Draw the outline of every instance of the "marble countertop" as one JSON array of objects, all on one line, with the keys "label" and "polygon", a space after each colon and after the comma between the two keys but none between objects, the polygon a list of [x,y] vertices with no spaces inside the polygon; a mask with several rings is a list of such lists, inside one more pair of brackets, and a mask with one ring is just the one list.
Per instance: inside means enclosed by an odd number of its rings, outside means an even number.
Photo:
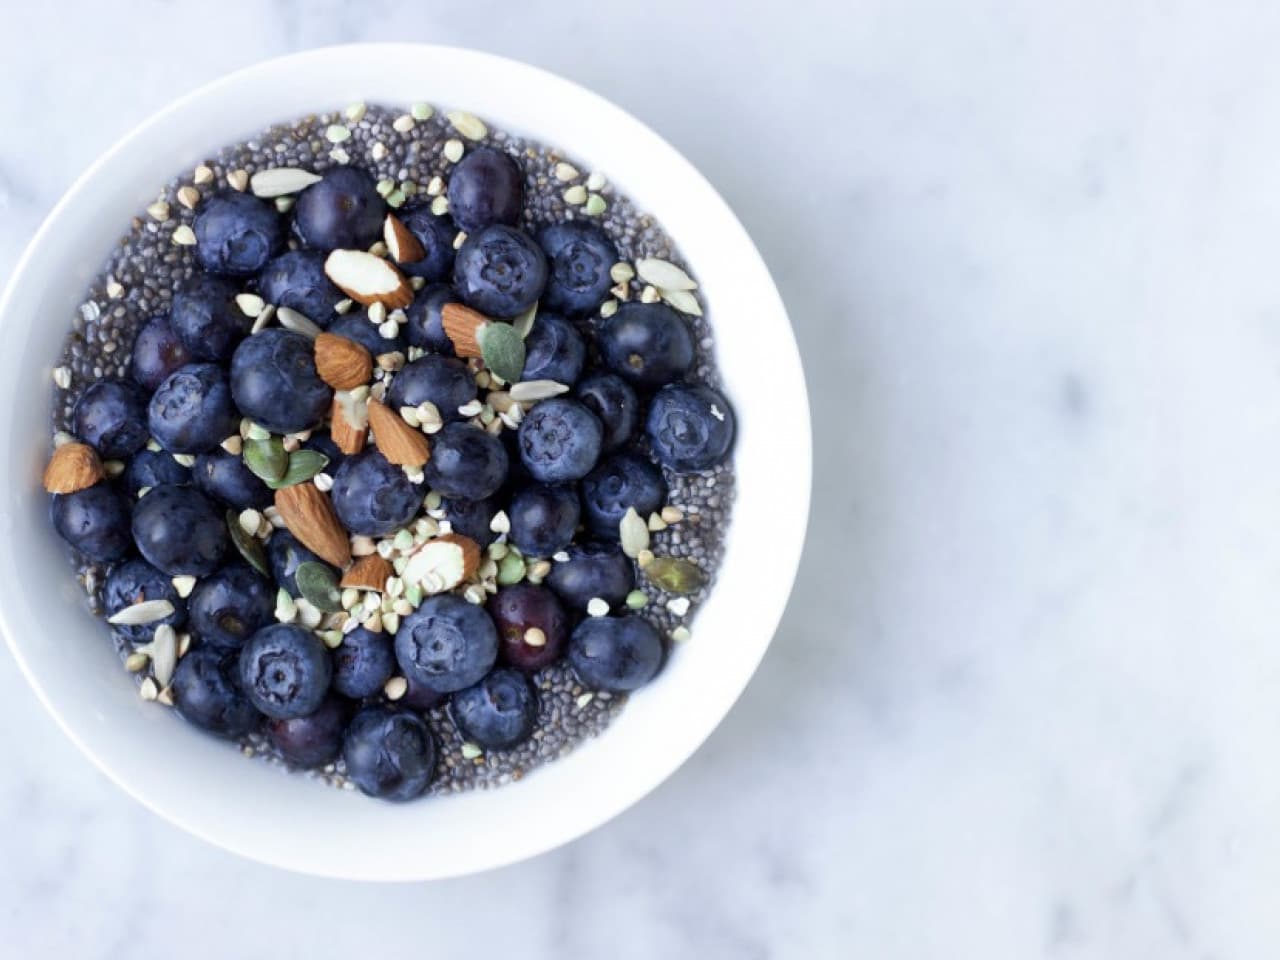
[{"label": "marble countertop", "polygon": [[1280,872],[1280,314],[1280,63],[1274,51],[1280,8],[1249,4],[837,2],[742,3],[731,20],[701,4],[327,2],[103,3],[12,4],[0,42],[0,264],[9,264],[73,176],[120,134],[176,94],[261,57],[340,40],[402,38],[480,46],[534,62],[593,87],[653,125],[699,165],[736,208],[777,276],[807,362],[817,435],[813,526],[792,606],[756,679],[721,729],[675,777],[618,820],[563,850],[496,873],[426,886],[360,886],[287,875],[225,855],[159,821],[100,777],[45,716],[7,656],[0,656],[0,724],[7,733],[0,816],[0,954],[19,956],[214,958],[356,952],[561,956],[968,958],[1238,958],[1276,955],[1280,936],[1273,903]]}]

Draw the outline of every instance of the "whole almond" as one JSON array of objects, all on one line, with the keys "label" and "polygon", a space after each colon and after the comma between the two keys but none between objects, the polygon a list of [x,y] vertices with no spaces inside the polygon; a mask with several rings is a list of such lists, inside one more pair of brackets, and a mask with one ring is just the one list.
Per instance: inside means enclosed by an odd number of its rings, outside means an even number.
[{"label": "whole almond", "polygon": [[326,384],[338,390],[352,390],[371,381],[373,365],[370,353],[364,346],[346,337],[322,332],[316,338],[314,348],[317,373]]},{"label": "whole almond", "polygon": [[482,353],[479,341],[479,332],[488,323],[488,319],[478,311],[459,303],[446,303],[442,309],[441,317],[444,330],[459,357],[481,357]]},{"label": "whole almond", "polygon": [[330,436],[339,450],[348,455],[361,452],[365,446],[367,434],[367,427],[351,424],[344,415],[342,404],[336,395],[331,408]]},{"label": "whole almond", "polygon": [[340,583],[341,587],[373,590],[381,592],[385,589],[387,580],[395,574],[391,563],[376,553],[357,558],[343,576]]},{"label": "whole almond", "polygon": [[288,530],[305,546],[329,563],[340,568],[346,568],[351,562],[350,542],[347,533],[341,524],[327,495],[310,483],[301,483],[279,489],[275,493],[275,505]]},{"label": "whole almond", "polygon": [[373,430],[374,442],[380,452],[391,463],[404,466],[420,467],[428,461],[430,454],[429,446],[425,436],[380,402],[371,399],[368,404],[370,426]]},{"label": "whole almond", "polygon": [[393,259],[400,264],[419,262],[425,257],[426,251],[415,235],[394,214],[388,214],[384,222],[384,241]]},{"label": "whole almond", "polygon": [[56,448],[43,474],[43,486],[49,493],[69,494],[91,487],[105,477],[104,468],[94,448],[86,444],[72,441]]}]

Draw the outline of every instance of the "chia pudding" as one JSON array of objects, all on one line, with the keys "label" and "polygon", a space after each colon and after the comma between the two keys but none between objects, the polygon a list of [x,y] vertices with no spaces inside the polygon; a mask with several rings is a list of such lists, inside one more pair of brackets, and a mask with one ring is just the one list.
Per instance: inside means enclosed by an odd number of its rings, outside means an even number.
[{"label": "chia pudding", "polygon": [[733,493],[733,414],[715,368],[712,331],[691,269],[658,223],[579,159],[461,112],[357,105],[273,126],[172,179],[126,229],[72,320],[52,394],[53,453],[45,475],[55,530],[69,543],[76,574],[143,698],[237,744],[244,754],[393,801],[508,783],[603,731],[633,693],[678,657],[720,561]]}]

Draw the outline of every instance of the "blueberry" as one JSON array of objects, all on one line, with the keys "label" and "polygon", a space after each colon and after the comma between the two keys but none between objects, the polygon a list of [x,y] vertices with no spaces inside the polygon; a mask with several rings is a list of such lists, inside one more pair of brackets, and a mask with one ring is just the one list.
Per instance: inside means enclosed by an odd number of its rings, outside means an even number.
[{"label": "blueberry", "polygon": [[543,482],[559,482],[581,479],[595,466],[600,453],[603,430],[599,420],[580,402],[563,396],[539,402],[524,418],[518,429],[518,440],[522,460],[530,475]]},{"label": "blueberry", "polygon": [[265,483],[248,469],[241,456],[230,454],[220,449],[209,453],[201,454],[197,459],[192,470],[194,485],[208,495],[239,510],[252,508],[260,510],[272,504],[273,494]]},{"label": "blueberry", "polygon": [[241,413],[271,431],[284,434],[298,432],[315,427],[330,409],[333,391],[317,376],[312,341],[301,334],[281,328],[270,328],[262,331],[244,341],[236,350],[231,363],[231,393]]},{"label": "blueberry", "polygon": [[448,421],[466,419],[457,410],[477,397],[477,386],[471,372],[462,361],[432,354],[427,354],[407,365],[394,377],[387,395],[389,404],[394,411],[404,406],[416,407],[426,401],[435,405],[443,420]]},{"label": "blueberry", "polygon": [[448,697],[448,695],[431,689],[410,677],[406,677],[407,685],[405,694],[397,701],[398,705],[421,711],[427,711],[437,706]]},{"label": "blueberry", "polygon": [[630,302],[622,305],[613,316],[602,322],[598,330],[598,345],[605,365],[636,387],[654,389],[683,377],[692,367],[694,360],[694,343],[687,326],[679,314],[666,304]]},{"label": "blueberry", "polygon": [[180,485],[189,485],[192,481],[191,469],[178,463],[168,451],[156,451],[144,449],[137,452],[128,462],[121,479],[130,497],[136,497],[140,490],[165,484]]},{"label": "blueberry", "polygon": [[461,160],[450,175],[447,192],[450,214],[459,228],[469,233],[475,232],[492,224],[514,224],[518,222],[523,201],[523,173],[517,161],[506,153],[489,147],[481,147],[474,150]]},{"label": "blueberry", "polygon": [[614,606],[621,604],[635,585],[634,570],[631,560],[624,555],[617,544],[604,542],[590,542],[570,545],[566,551],[569,555],[569,560],[555,563],[545,582],[570,606],[584,611],[590,600],[597,597]]},{"label": "blueberry", "polygon": [[525,341],[526,357],[521,380],[550,380],[567,385],[575,383],[581,375],[586,357],[586,348],[584,340],[574,325],[558,314],[540,311]]},{"label": "blueberry", "polygon": [[304,449],[312,450],[321,454],[327,458],[328,462],[325,469],[330,475],[345,461],[346,455],[341,451],[328,433],[315,433],[302,444]]},{"label": "blueberry", "polygon": [[246,564],[234,563],[199,581],[192,593],[188,604],[191,634],[203,643],[226,648],[237,648],[243,645],[245,639],[274,621],[275,589],[269,581]]},{"label": "blueberry", "polygon": [[139,331],[134,340],[130,370],[132,378],[149,391],[154,391],[171,373],[190,362],[191,356],[171,326],[167,316],[157,316],[148,321]]},{"label": "blueberry", "polygon": [[571,221],[547,226],[538,234],[538,241],[548,259],[548,281],[541,305],[548,309],[576,315],[593,312],[604,302],[613,283],[609,270],[620,260],[616,246],[599,228],[581,221]]},{"label": "blueberry", "polygon": [[147,398],[139,387],[129,381],[103,380],[93,384],[79,397],[72,414],[72,428],[77,437],[96,448],[102,458],[113,459],[125,458],[143,447],[149,438],[146,417]]},{"label": "blueberry", "polygon": [[457,230],[449,217],[435,214],[430,210],[430,204],[422,203],[402,208],[395,215],[423,247],[424,255],[421,259],[411,262],[397,264],[405,275],[421,277],[430,284],[449,278],[455,257],[454,240]]},{"label": "blueberry", "polygon": [[509,540],[526,556],[547,557],[562,549],[572,541],[580,517],[580,506],[576,491],[572,487],[534,484],[523,488],[514,495],[507,511],[510,524]]},{"label": "blueberry", "polygon": [[234,404],[224,368],[214,363],[193,363],[181,368],[166,378],[152,397],[148,409],[148,423],[151,434],[170,453],[200,453],[214,450],[228,437],[238,432],[240,418]]},{"label": "blueberry", "polygon": [[329,279],[324,271],[325,254],[315,250],[294,250],[282,254],[268,263],[258,279],[258,291],[267,303],[287,307],[300,313],[323,329],[327,329],[336,316],[334,308],[345,296]]},{"label": "blueberry", "polygon": [[434,775],[437,751],[433,736],[423,719],[409,712],[380,706],[363,708],[353,719],[345,734],[343,756],[348,776],[362,792],[373,797],[394,801],[412,800],[422,794]]},{"label": "blueberry", "polygon": [[296,572],[301,563],[312,562],[325,563],[322,559],[306,547],[286,529],[278,529],[272,533],[267,544],[268,559],[275,582],[292,596],[299,597],[301,593],[296,582]]},{"label": "blueberry", "polygon": [[568,659],[575,672],[585,685],[601,690],[625,692],[637,689],[651,680],[659,670],[663,657],[662,642],[655,628],[639,616],[630,615],[622,617],[589,617],[582,621],[570,637]]},{"label": "blueberry", "polygon": [[448,357],[455,356],[454,346],[444,331],[442,321],[442,310],[447,303],[459,302],[450,285],[442,283],[428,285],[418,292],[406,311],[407,321],[406,328],[409,343]]},{"label": "blueberry", "polygon": [[523,312],[537,302],[545,285],[547,270],[542,250],[523,232],[510,226],[494,225],[468,237],[457,255],[453,275],[454,285],[462,301],[486,315],[497,317],[513,317]]},{"label": "blueberry", "polygon": [[344,636],[341,645],[332,651],[333,669],[332,688],[345,696],[357,699],[372,696],[381,691],[394,672],[396,664],[392,637],[384,632],[373,633],[361,626]]},{"label": "blueberry", "polygon": [[294,209],[294,230],[307,246],[326,251],[338,248],[364,250],[380,238],[387,208],[383,198],[378,193],[373,179],[362,170],[349,166],[337,166],[326,172],[321,180],[308,187],[298,196]]},{"label": "blueberry", "polygon": [[325,646],[313,632],[295,624],[278,623],[258,629],[244,644],[239,657],[240,682],[250,700],[261,712],[274,719],[287,719],[305,716],[314,712],[321,704],[329,689],[332,672],[331,663]]},{"label": "blueberry", "polygon": [[732,444],[735,431],[735,418],[731,408],[723,396],[709,387],[698,385],[674,384],[661,389],[654,397],[647,417],[646,428],[654,454],[662,463],[679,473],[689,473],[710,469],[724,460]]},{"label": "blueberry", "polygon": [[151,642],[157,626],[164,624],[180,629],[187,621],[188,612],[186,600],[179,596],[170,577],[141,559],[131,559],[112,568],[105,580],[102,595],[102,605],[107,617],[113,616],[128,607],[144,601],[167,600],[173,605],[173,612],[161,620],[143,624],[113,626],[115,633],[135,645]]},{"label": "blueberry", "polygon": [[528,739],[536,723],[538,708],[537,697],[528,679],[516,670],[496,669],[477,684],[455,694],[452,700],[452,713],[459,732],[468,740],[488,750],[508,749]]},{"label": "blueberry", "polygon": [[239,289],[227,281],[200,273],[174,294],[169,324],[193,360],[224,361],[231,356],[236,346],[251,330],[254,320],[247,316],[234,301]]},{"label": "blueberry", "polygon": [[635,433],[639,418],[639,402],[634,391],[628,383],[616,374],[605,372],[596,372],[589,375],[578,383],[575,394],[580,401],[597,416],[603,426],[602,451],[609,452],[627,443]]},{"label": "blueberry", "polygon": [[619,523],[629,508],[634,508],[642,519],[659,510],[665,501],[667,490],[660,470],[645,458],[629,453],[621,453],[607,458],[583,479],[581,487],[583,508],[588,528],[597,536],[618,539],[620,535]]},{"label": "blueberry", "polygon": [[234,655],[212,647],[194,648],[178,661],[172,682],[175,707],[180,715],[189,722],[211,733],[228,738],[239,738],[255,729],[262,718],[240,687]]},{"label": "blueberry", "polygon": [[271,720],[266,724],[266,731],[270,740],[286,761],[300,767],[318,767],[335,760],[341,751],[344,733],[351,713],[351,703],[340,697],[331,695],[312,713],[302,717]]},{"label": "blueberry", "polygon": [[195,216],[193,226],[196,237],[195,253],[202,266],[209,272],[234,277],[248,277],[260,271],[284,244],[284,234],[278,213],[272,205],[248,193],[228,191],[210,197],[201,204]]},{"label": "blueberry", "polygon": [[392,338],[384,337],[380,331],[379,326],[370,322],[365,314],[349,314],[334,319],[328,328],[328,332],[345,337],[362,345],[375,357],[394,352],[405,352],[406,344],[404,336],[400,334]]},{"label": "blueberry", "polygon": [[380,452],[371,448],[348,457],[334,474],[331,495],[332,504],[344,527],[352,533],[370,536],[385,536],[398,530],[412,519],[422,503],[422,492],[408,478],[401,468],[390,463]]},{"label": "blueberry", "polygon": [[[503,661],[516,668],[528,672],[540,670],[559,659],[568,638],[571,622],[568,614],[555,593],[544,586],[524,582],[500,588],[487,605],[500,636],[500,654]],[[540,643],[528,643],[529,631],[535,629],[541,632]]]},{"label": "blueberry", "polygon": [[133,508],[132,533],[140,552],[152,564],[170,576],[183,575],[205,576],[218,569],[228,548],[228,533],[224,513],[208,497],[191,487],[161,485],[154,488],[141,498]]},{"label": "blueberry", "polygon": [[506,477],[508,466],[507,452],[501,441],[482,429],[468,423],[449,423],[432,437],[431,456],[424,468],[425,477],[430,488],[453,500],[459,498],[482,500],[494,494],[502,485]]},{"label": "blueberry", "polygon": [[56,495],[52,498],[51,515],[56,532],[71,545],[91,560],[106,562],[122,559],[132,551],[129,502],[120,491],[110,484],[100,483],[72,494]]},{"label": "blueberry", "polygon": [[453,531],[471,539],[483,548],[491,544],[497,535],[489,527],[500,506],[493,497],[475,500],[461,499],[443,499],[440,506]]},{"label": "blueberry", "polygon": [[395,639],[396,658],[404,675],[431,689],[444,693],[454,692],[474,684],[490,670],[497,657],[498,636],[493,621],[483,608],[452,594],[439,594],[428,598],[414,611],[402,620]]}]

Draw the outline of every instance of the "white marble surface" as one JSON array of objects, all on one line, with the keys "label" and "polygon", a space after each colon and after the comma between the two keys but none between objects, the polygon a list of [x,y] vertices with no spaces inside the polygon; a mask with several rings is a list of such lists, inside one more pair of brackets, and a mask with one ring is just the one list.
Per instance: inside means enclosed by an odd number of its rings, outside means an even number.
[{"label": "white marble surface", "polygon": [[561,851],[498,873],[428,886],[357,886],[290,876],[234,859],[162,824],[102,779],[51,725],[6,657],[0,657],[0,718],[7,761],[0,791],[0,955],[184,957],[311,956],[366,949],[449,957],[480,941],[493,956],[991,958],[1237,958],[1275,956],[1280,933],[1274,902],[1280,876],[1280,233],[1280,8],[1263,4],[849,2],[744,3],[731,19],[673,0],[639,4],[557,3],[105,3],[8,4],[0,37],[0,264],[9,263],[69,180],[115,137],[177,93],[262,56],[339,40],[399,37],[481,46],[539,63],[598,89],[662,131],[712,178],[755,234],[791,309],[811,380],[817,439],[815,521],[792,607],[757,679],[722,728],[677,776],[616,822]]}]

